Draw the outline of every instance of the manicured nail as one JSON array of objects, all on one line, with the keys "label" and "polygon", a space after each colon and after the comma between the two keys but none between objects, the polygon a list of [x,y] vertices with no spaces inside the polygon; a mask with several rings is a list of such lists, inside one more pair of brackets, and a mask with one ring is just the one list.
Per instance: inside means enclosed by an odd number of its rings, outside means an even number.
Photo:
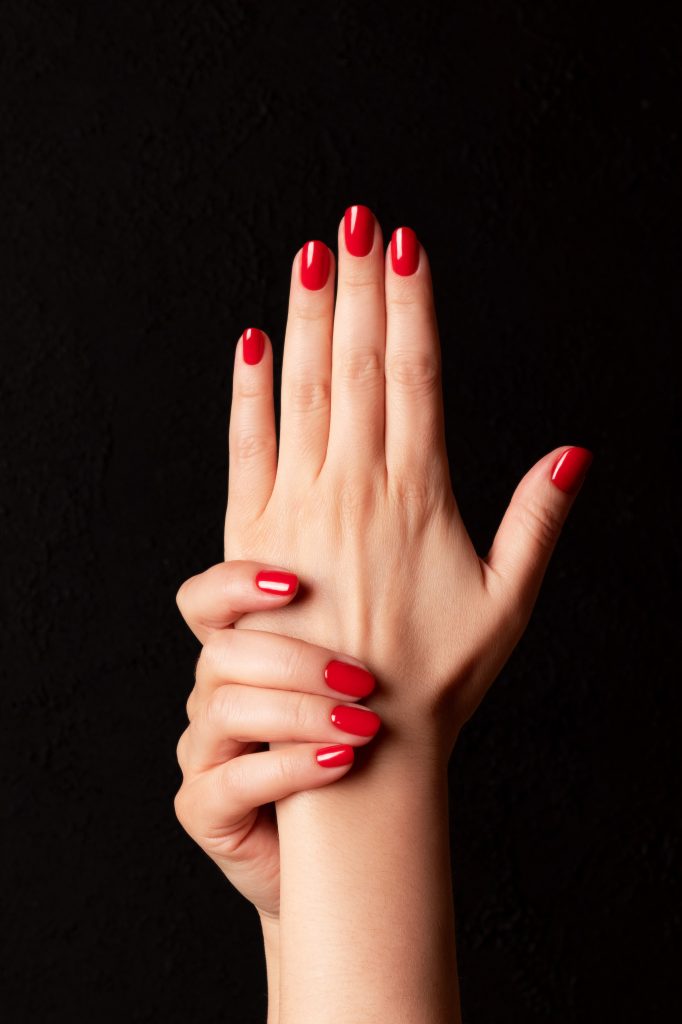
[{"label": "manicured nail", "polygon": [[350,207],[345,211],[344,220],[345,240],[346,248],[351,255],[358,257],[366,256],[372,249],[374,234],[374,218],[368,207],[360,205],[355,205]]},{"label": "manicured nail", "polygon": [[346,705],[339,705],[331,711],[331,720],[333,724],[343,731],[356,735],[365,737],[374,736],[381,725],[381,719],[376,713],[368,709]]},{"label": "manicured nail", "polygon": [[243,357],[246,364],[253,365],[259,363],[263,355],[265,347],[265,336],[261,330],[254,328],[248,328],[243,334],[242,338],[243,352]]},{"label": "manicured nail", "polygon": [[330,688],[349,696],[362,697],[369,695],[375,687],[375,680],[371,673],[364,669],[352,664],[332,659],[327,665],[324,673],[325,681]]},{"label": "manicured nail", "polygon": [[316,756],[316,760],[320,766],[334,768],[350,764],[354,761],[354,750],[352,746],[344,744],[337,744],[318,749]]},{"label": "manicured nail", "polygon": [[301,281],[304,287],[310,290],[320,290],[326,283],[329,275],[330,265],[330,255],[327,246],[319,241],[309,241],[303,246],[301,261]]},{"label": "manicured nail", "polygon": [[563,452],[554,465],[551,475],[551,482],[566,494],[575,494],[580,487],[592,462],[593,456],[589,450],[579,447],[570,447]]},{"label": "manicured nail", "polygon": [[259,589],[267,593],[279,596],[286,596],[294,593],[298,584],[298,579],[296,575],[288,572],[273,570],[265,570],[257,573],[255,580]]},{"label": "manicured nail", "polygon": [[394,230],[391,240],[391,261],[394,272],[401,276],[410,276],[417,270],[419,262],[419,243],[415,232],[406,226]]}]

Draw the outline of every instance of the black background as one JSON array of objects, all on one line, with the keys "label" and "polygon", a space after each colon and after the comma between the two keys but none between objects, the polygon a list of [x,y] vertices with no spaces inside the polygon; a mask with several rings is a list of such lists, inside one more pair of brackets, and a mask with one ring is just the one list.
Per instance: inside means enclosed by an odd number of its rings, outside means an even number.
[{"label": "black background", "polygon": [[308,237],[335,245],[337,223],[350,202],[371,205],[388,236],[401,223],[415,227],[432,260],[441,327],[452,473],[463,514],[482,551],[518,478],[542,453],[563,442],[594,449],[595,466],[568,523],[529,632],[462,738],[451,763],[453,858],[464,1018],[468,1023],[678,1020],[674,980],[680,843],[672,720],[677,708],[672,600],[677,537],[671,494],[676,474],[671,360],[679,311],[677,232],[671,208],[679,164],[679,21],[673,8],[544,2],[419,3],[402,13],[387,4],[20,1],[2,4],[2,238],[7,261],[2,287],[3,559],[7,573],[2,700],[4,879],[4,1018],[11,1021],[263,1021],[266,990],[256,915],[176,825],[171,800],[180,780],[174,758],[197,648],[174,608],[180,581],[220,559],[231,364],[235,341],[247,324],[269,330],[280,358],[291,258]]}]

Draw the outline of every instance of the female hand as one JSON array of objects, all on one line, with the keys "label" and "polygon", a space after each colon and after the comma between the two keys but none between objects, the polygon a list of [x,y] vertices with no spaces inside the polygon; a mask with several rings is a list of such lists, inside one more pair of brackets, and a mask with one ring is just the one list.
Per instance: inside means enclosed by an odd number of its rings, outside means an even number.
[{"label": "female hand", "polygon": [[487,556],[479,558],[468,536],[451,489],[444,435],[438,336],[428,260],[413,231],[405,227],[395,231],[385,257],[379,225],[365,207],[351,207],[340,226],[338,292],[334,302],[334,256],[320,241],[308,242],[294,259],[283,365],[279,452],[275,434],[271,345],[259,330],[248,329],[237,344],[229,438],[230,468],[225,540],[225,558],[264,558],[276,564],[295,565],[306,591],[292,608],[248,614],[237,626],[281,632],[327,646],[339,645],[364,661],[380,679],[375,704],[389,714],[391,728],[406,736],[437,733],[446,757],[463,722],[470,716],[524,630],[553,548],[592,457],[582,448],[562,446],[544,456],[520,482]]},{"label": "female hand", "polygon": [[[241,614],[285,607],[297,593],[297,577],[251,561],[219,564],[183,583],[177,598],[181,613],[203,646],[196,670],[196,682],[186,706],[190,723],[180,738],[177,755],[184,779],[175,801],[177,815],[183,827],[262,916],[276,918],[279,912],[280,868],[278,837],[271,803],[293,793],[321,787],[337,781],[351,769],[354,746],[367,744],[381,725],[377,715],[355,703],[373,690],[374,679],[356,660],[288,637],[231,628]],[[279,750],[263,750],[267,741],[280,741]]]}]

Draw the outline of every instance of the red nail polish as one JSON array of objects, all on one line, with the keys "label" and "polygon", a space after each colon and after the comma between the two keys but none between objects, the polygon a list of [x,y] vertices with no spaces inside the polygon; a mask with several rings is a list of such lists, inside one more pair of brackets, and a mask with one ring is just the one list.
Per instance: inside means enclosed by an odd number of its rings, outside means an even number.
[{"label": "red nail polish", "polygon": [[411,228],[402,227],[395,230],[391,239],[391,261],[394,272],[401,276],[410,276],[417,270],[419,262],[419,244],[416,234]]},{"label": "red nail polish", "polygon": [[278,596],[286,596],[294,593],[298,584],[298,579],[296,575],[288,572],[273,570],[265,570],[257,573],[255,580],[256,584],[261,591]]},{"label": "red nail polish", "polygon": [[364,737],[374,736],[381,725],[380,717],[373,711],[354,706],[340,705],[333,709],[330,716],[333,724],[344,731],[356,735]]},{"label": "red nail polish", "polygon": [[265,347],[265,336],[261,330],[254,328],[248,328],[243,334],[242,338],[243,352],[243,357],[246,364],[253,365],[259,363],[263,355]]},{"label": "red nail polish", "polygon": [[344,662],[333,660],[327,664],[324,674],[325,680],[330,688],[349,696],[364,697],[371,693],[375,686],[375,680],[371,673],[360,667]]},{"label": "red nail polish", "polygon": [[551,482],[566,494],[575,494],[581,486],[593,459],[592,453],[587,449],[579,447],[570,447],[563,452],[554,465],[551,475]]},{"label": "red nail polish", "polygon": [[370,210],[366,206],[356,205],[350,207],[345,211],[344,220],[345,242],[348,252],[352,255],[358,257],[366,256],[372,249],[374,234],[374,218]]},{"label": "red nail polish", "polygon": [[316,756],[316,760],[320,766],[334,768],[350,764],[354,761],[354,750],[352,746],[344,744],[337,744],[318,749]]},{"label": "red nail polish", "polygon": [[329,275],[330,265],[330,255],[327,246],[319,241],[309,241],[303,247],[301,259],[301,281],[304,287],[310,290],[320,290],[326,283]]}]

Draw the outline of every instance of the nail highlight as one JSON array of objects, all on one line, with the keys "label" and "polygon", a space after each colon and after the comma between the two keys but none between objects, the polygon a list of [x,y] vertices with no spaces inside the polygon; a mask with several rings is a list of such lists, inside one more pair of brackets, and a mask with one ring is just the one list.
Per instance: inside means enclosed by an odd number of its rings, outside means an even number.
[{"label": "nail highlight", "polygon": [[314,240],[306,243],[302,250],[300,275],[303,286],[310,290],[320,290],[326,283],[329,275],[330,265],[330,256],[329,249],[322,242]]},{"label": "nail highlight", "polygon": [[357,257],[366,256],[372,249],[374,234],[374,217],[368,207],[360,205],[355,205],[350,207],[345,211],[344,220],[345,246],[350,254]]},{"label": "nail highlight", "polygon": [[579,447],[572,447],[565,450],[559,457],[553,467],[551,475],[551,482],[562,491],[571,495],[576,493],[580,487],[588,471],[593,459],[592,453],[587,449]]},{"label": "nail highlight", "polygon": [[354,750],[352,746],[344,744],[337,744],[318,749],[316,756],[316,760],[320,766],[334,768],[350,764],[354,759]]},{"label": "nail highlight", "polygon": [[416,234],[411,228],[401,227],[394,231],[391,240],[391,257],[392,267],[395,273],[401,276],[409,276],[416,272],[419,262],[419,244]]},{"label": "nail highlight", "polygon": [[325,681],[330,688],[349,696],[362,697],[366,696],[372,692],[375,686],[375,680],[371,673],[364,669],[354,665],[336,660],[332,660],[327,665],[324,672]]},{"label": "nail highlight", "polygon": [[256,585],[261,591],[278,596],[287,596],[293,594],[296,590],[298,583],[298,577],[294,574],[283,571],[273,570],[264,570],[258,572],[255,578]]},{"label": "nail highlight", "polygon": [[254,328],[249,328],[242,334],[242,347],[244,362],[250,365],[254,365],[259,363],[264,353],[265,345],[265,336],[261,330]]},{"label": "nail highlight", "polygon": [[381,725],[381,719],[376,713],[368,709],[340,704],[331,711],[331,721],[335,726],[344,731],[358,736],[367,737],[374,736]]}]

